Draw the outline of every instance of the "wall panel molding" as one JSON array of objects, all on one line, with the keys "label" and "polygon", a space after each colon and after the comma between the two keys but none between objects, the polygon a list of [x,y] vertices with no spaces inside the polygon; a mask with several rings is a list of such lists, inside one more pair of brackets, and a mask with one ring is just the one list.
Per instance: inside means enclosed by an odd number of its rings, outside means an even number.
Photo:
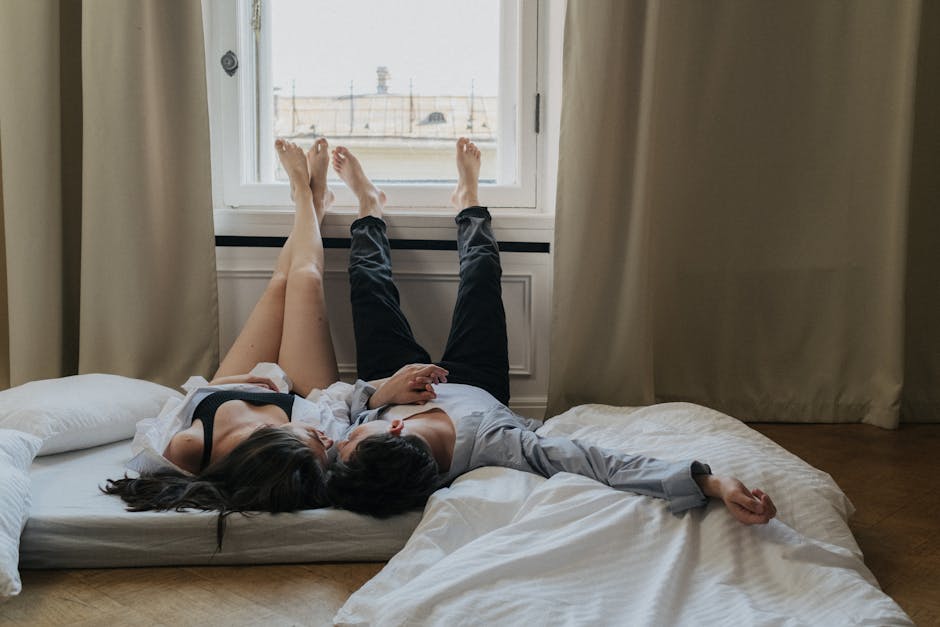
[{"label": "wall panel molding", "polygon": [[[524,313],[521,325],[519,320],[512,321],[512,337],[522,337],[524,345],[521,355],[513,355],[511,350],[509,368],[511,377],[528,377],[533,375],[535,358],[533,333],[535,329],[535,324],[532,305],[532,290],[534,275],[530,272],[520,272],[514,273],[504,272],[502,278],[504,289],[504,302],[507,307],[506,286],[519,285],[522,293],[518,304]],[[401,291],[403,284],[411,283],[436,284],[444,283],[453,285],[454,291],[459,283],[459,275],[453,272],[427,271],[428,272],[411,271],[407,272],[395,272],[395,281]],[[248,280],[253,281],[267,281],[271,275],[271,270],[229,269],[219,269],[217,273],[220,281]],[[348,280],[346,270],[325,270],[324,281]],[[356,374],[355,362],[339,362],[338,367],[342,375]],[[227,348],[234,338],[227,338],[223,350]],[[331,319],[331,324],[337,323]]]},{"label": "wall panel molding", "polygon": [[[510,406],[519,413],[536,418],[543,418],[546,404],[548,373],[548,345],[551,297],[551,254],[507,253],[501,255],[503,269],[502,284],[508,327],[512,399]],[[453,251],[423,250],[393,250],[394,276],[401,295],[402,307],[412,326],[417,340],[431,353],[432,359],[439,359],[446,342],[459,280],[457,259]],[[266,286],[278,254],[275,248],[217,247],[217,258],[220,322],[220,347],[224,352],[229,347]],[[327,306],[340,374],[343,379],[352,380],[356,376],[354,335],[352,327],[347,270],[348,252],[329,248],[325,253],[324,284],[327,296]]]}]

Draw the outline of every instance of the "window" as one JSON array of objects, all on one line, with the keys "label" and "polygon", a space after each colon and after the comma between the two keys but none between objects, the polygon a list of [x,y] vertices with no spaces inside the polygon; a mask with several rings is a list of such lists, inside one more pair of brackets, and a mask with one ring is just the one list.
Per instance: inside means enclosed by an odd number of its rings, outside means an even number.
[{"label": "window", "polygon": [[[286,182],[271,145],[276,137],[287,137],[307,148],[320,136],[350,147],[363,162],[369,175],[389,193],[390,207],[439,208],[454,182],[453,146],[457,136],[470,136],[485,154],[481,180],[489,203],[495,207],[534,208],[536,203],[537,12],[538,0],[299,0],[207,0],[210,41],[207,54],[214,139],[222,145],[214,154],[213,172],[220,178],[223,204],[228,207],[253,208],[285,206]],[[331,171],[331,181],[339,206],[353,206],[356,200]],[[226,72],[222,58],[231,50]],[[232,72],[233,56],[239,66]]]}]

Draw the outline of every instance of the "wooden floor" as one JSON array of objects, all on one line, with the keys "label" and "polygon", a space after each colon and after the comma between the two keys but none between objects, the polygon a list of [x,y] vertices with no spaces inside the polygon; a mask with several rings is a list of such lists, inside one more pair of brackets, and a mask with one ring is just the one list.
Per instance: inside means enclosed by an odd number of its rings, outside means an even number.
[{"label": "wooden floor", "polygon": [[[327,624],[346,598],[382,568],[381,564],[315,564],[280,566],[154,568],[101,570],[29,571],[22,573],[24,591],[20,596],[0,605],[0,624],[49,625],[318,625]],[[940,624],[940,448],[940,425],[908,425],[895,432],[861,425],[751,425],[817,467],[829,472],[858,507],[851,526],[871,568],[882,586],[921,627]]]},{"label": "wooden floor", "polygon": [[865,557],[866,564],[876,577],[884,590],[899,604],[919,627],[940,626],[940,480],[940,425],[904,425],[897,431],[888,431],[865,425],[752,425],[754,428],[833,477],[857,508],[849,524]]}]

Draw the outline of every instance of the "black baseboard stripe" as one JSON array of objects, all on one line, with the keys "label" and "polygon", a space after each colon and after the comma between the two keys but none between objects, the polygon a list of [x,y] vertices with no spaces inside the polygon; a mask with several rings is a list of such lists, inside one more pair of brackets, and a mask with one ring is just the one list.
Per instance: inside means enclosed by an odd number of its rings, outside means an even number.
[{"label": "black baseboard stripe", "polygon": [[[216,247],[248,247],[281,248],[287,237],[261,236],[236,236],[216,235],[215,240]],[[393,249],[412,250],[457,250],[456,240],[449,240],[391,239],[390,244]],[[497,242],[501,252],[550,253],[550,244],[546,242],[512,242]],[[323,238],[324,248],[341,249],[348,249],[350,245],[350,238]]]}]

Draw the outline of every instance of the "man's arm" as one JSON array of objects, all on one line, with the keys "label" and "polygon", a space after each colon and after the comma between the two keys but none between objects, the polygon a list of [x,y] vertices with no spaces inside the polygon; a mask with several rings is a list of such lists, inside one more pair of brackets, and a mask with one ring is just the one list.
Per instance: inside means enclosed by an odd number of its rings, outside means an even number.
[{"label": "man's arm", "polygon": [[405,366],[390,377],[369,382],[358,380],[349,398],[350,412],[350,423],[355,424],[374,420],[378,414],[377,410],[389,404],[401,404],[424,403],[436,397],[432,384],[446,382],[447,370],[432,364],[411,364]]},{"label": "man's arm", "polygon": [[423,404],[437,397],[433,389],[433,384],[446,382],[447,370],[433,364],[410,364],[403,367],[390,377],[369,382],[376,390],[368,400],[368,408],[373,409],[391,404],[397,405],[406,404]]},{"label": "man's arm", "polygon": [[[670,512],[677,513],[707,504],[707,499],[692,475],[710,473],[708,466],[697,462],[671,462],[638,455],[631,455],[563,437],[541,437],[527,427],[524,419],[506,409],[481,416],[473,438],[472,451],[463,468],[454,467],[451,474],[462,474],[476,468],[489,465],[513,468],[549,477],[560,472],[582,475],[621,491],[627,491],[668,500]],[[461,420],[457,429],[469,427],[471,423]],[[460,457],[455,450],[455,459]]]},{"label": "man's arm", "polygon": [[487,465],[509,467],[549,477],[559,472],[567,472],[591,478],[618,490],[631,492],[668,500],[670,511],[677,514],[685,510],[706,505],[709,497],[721,498],[734,516],[746,524],[765,523],[777,513],[769,497],[760,491],[748,492],[741,482],[729,477],[713,477],[707,465],[697,461],[666,461],[640,455],[631,455],[563,437],[541,437],[522,426],[522,419],[508,412],[507,414],[485,418],[478,431],[470,464],[460,472]]}]

